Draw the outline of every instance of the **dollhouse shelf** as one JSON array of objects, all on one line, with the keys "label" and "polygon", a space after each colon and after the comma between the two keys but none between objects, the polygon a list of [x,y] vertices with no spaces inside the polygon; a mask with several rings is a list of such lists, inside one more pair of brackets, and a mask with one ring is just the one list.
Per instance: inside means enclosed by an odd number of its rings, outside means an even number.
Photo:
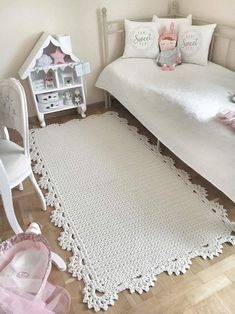
[{"label": "dollhouse shelf", "polygon": [[53,64],[48,66],[41,67],[37,67],[37,65],[32,71],[51,70],[49,69],[55,70],[59,68],[67,66],[72,67],[73,67],[79,63],[72,62],[74,63],[55,64],[54,66]]},{"label": "dollhouse shelf", "polygon": [[38,90],[34,90],[35,95],[42,94],[50,92],[54,92],[59,90],[63,91],[64,90],[68,90],[78,87],[82,87],[82,84],[77,84],[73,85],[65,87],[60,88],[46,89]]},{"label": "dollhouse shelf", "polygon": [[46,33],[44,33],[40,38],[29,55],[19,71],[21,79],[28,79],[36,111],[41,127],[46,127],[45,115],[51,113],[76,108],[79,114],[84,118],[86,110],[86,98],[84,84],[84,75],[89,73],[90,71],[89,63],[81,62],[72,52],[70,37],[65,35],[59,36],[52,36]]},{"label": "dollhouse shelf", "polygon": [[78,107],[76,105],[72,105],[68,106],[64,105],[62,108],[54,109],[53,112],[57,112],[65,110],[74,109]]}]

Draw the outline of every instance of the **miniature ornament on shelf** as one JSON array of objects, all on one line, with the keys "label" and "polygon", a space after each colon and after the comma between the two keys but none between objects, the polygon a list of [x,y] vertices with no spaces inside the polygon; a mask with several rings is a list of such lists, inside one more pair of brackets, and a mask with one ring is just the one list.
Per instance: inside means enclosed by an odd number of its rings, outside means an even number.
[{"label": "miniature ornament on shelf", "polygon": [[74,78],[72,73],[62,73],[60,74],[61,78],[62,82],[63,82],[64,86],[68,87],[73,85],[74,83]]},{"label": "miniature ornament on shelf", "polygon": [[67,106],[72,106],[73,104],[72,99],[72,95],[70,91],[65,91],[63,95],[64,101],[64,105]]},{"label": "miniature ornament on shelf", "polygon": [[38,67],[42,67],[51,65],[53,62],[52,58],[46,54],[44,54],[37,60],[36,65]]},{"label": "miniature ornament on shelf", "polygon": [[83,117],[81,118],[85,118],[86,116],[85,111],[86,113],[87,107],[86,109],[86,105],[83,101],[80,90],[79,88],[76,88],[74,92],[74,103],[77,107],[77,109],[78,113]]},{"label": "miniature ornament on shelf", "polygon": [[80,62],[79,64],[75,66],[75,69],[78,76],[82,76],[90,73],[90,66],[89,62]]},{"label": "miniature ornament on shelf", "polygon": [[79,88],[76,88],[74,92],[74,102],[76,106],[77,104],[77,106],[81,104],[82,104],[82,98],[81,93]]},{"label": "miniature ornament on shelf", "polygon": [[45,83],[45,87],[48,88],[54,88],[53,73],[50,69],[46,74],[45,77],[44,81]]},{"label": "miniature ornament on shelf", "polygon": [[45,87],[48,88],[54,88],[53,73],[50,69],[46,74],[45,77],[44,82],[45,80]]},{"label": "miniature ornament on shelf", "polygon": [[85,113],[87,109],[86,106],[87,105],[83,103],[79,105],[78,106],[77,110],[79,114],[80,114],[82,118],[86,118],[86,114]]},{"label": "miniature ornament on shelf", "polygon": [[64,64],[65,62],[64,58],[65,56],[66,55],[62,52],[60,48],[56,48],[55,52],[51,53],[50,55],[53,59],[54,62],[52,62],[56,65],[57,64]]},{"label": "miniature ornament on shelf", "polygon": [[73,78],[68,76],[64,78],[64,85],[67,87],[72,86],[73,82]]},{"label": "miniature ornament on shelf", "polygon": [[43,90],[45,87],[45,83],[43,79],[40,79],[33,81],[33,86],[34,90],[39,91],[39,90]]}]

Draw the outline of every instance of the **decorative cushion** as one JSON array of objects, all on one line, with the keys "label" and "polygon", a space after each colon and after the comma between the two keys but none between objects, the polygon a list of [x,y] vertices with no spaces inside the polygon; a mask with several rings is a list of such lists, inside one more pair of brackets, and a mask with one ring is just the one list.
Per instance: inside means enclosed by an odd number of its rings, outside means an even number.
[{"label": "decorative cushion", "polygon": [[208,65],[208,57],[209,49],[212,37],[216,24],[209,24],[211,25],[195,26],[181,25],[180,27],[178,43],[178,47],[181,49],[182,59],[183,62],[192,63],[200,65]]},{"label": "decorative cushion", "polygon": [[192,25],[192,15],[189,15],[185,18],[159,18],[158,16],[154,15],[152,21],[156,23],[158,31],[159,33],[163,27],[167,27],[165,28],[170,29],[170,26],[173,21],[174,24],[174,28],[177,34],[179,33],[179,28],[181,24],[190,25]]},{"label": "decorative cushion", "polygon": [[136,22],[125,20],[125,47],[123,57],[128,58],[134,57],[135,58],[151,58],[155,59],[159,52],[158,40],[159,36],[157,28],[156,23],[152,22]]}]

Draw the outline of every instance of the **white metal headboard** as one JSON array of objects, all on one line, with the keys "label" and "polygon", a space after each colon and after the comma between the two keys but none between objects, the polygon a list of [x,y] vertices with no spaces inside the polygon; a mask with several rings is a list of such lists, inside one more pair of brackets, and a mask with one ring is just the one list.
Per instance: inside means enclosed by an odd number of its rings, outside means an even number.
[{"label": "white metal headboard", "polygon": [[[227,25],[223,25],[217,24],[216,30],[215,30],[210,48],[209,59],[210,60],[216,63],[224,66],[233,70],[235,70],[235,28]],[[101,12],[101,23],[102,33],[103,55],[104,65],[108,64],[115,59],[121,56],[123,51],[124,43],[124,21],[109,21],[107,15],[107,9],[102,7]],[[178,13],[178,7],[177,2],[172,2],[174,3],[170,7],[169,13],[166,17],[183,17]],[[213,22],[209,21],[199,18],[193,18],[193,24],[196,25],[212,24]],[[138,21],[151,21],[152,17],[148,18],[138,19]]]}]

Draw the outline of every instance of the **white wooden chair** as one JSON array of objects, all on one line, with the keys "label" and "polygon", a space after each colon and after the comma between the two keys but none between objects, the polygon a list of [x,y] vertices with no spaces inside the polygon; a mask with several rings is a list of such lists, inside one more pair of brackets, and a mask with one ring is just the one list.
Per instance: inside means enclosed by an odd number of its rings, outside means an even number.
[{"label": "white wooden chair", "polygon": [[[6,175],[11,189],[18,186],[21,191],[23,188],[22,182],[28,177],[29,177],[37,192],[38,193],[43,210],[46,210],[45,200],[41,191],[37,184],[31,169],[31,162],[29,152],[28,129],[28,120],[26,96],[22,85],[15,79],[10,79],[0,80],[0,126],[2,129],[2,137],[0,140],[0,158],[5,169]],[[22,137],[23,143],[23,148],[10,140],[8,133],[7,128],[11,128],[17,130]],[[11,215],[15,212],[10,209],[9,203],[5,201],[4,205],[7,217],[12,228],[17,234],[19,227],[14,223],[15,219]],[[4,195],[1,190],[2,198],[4,198]]]},{"label": "white wooden chair", "polygon": [[11,188],[8,179],[6,171],[4,167],[1,158],[0,160],[0,193],[2,197],[2,200],[5,211],[8,221],[10,225],[13,229],[15,233],[19,233],[23,231],[22,230],[17,221],[14,211],[12,199]]},{"label": "white wooden chair", "polygon": [[[13,205],[11,189],[18,186],[21,191],[24,188],[22,183],[28,176],[34,186],[38,194],[43,210],[46,210],[46,204],[42,193],[35,179],[32,171],[29,150],[28,127],[28,118],[26,97],[23,86],[16,79],[10,78],[12,79],[5,79],[0,81],[0,193],[7,218],[10,225],[15,233],[19,233],[23,232],[16,218]],[[8,133],[7,128],[11,128],[17,130],[22,137],[23,143],[22,147],[11,141]],[[53,253],[52,258],[59,269],[64,270],[66,267],[64,262],[60,257]]]}]

